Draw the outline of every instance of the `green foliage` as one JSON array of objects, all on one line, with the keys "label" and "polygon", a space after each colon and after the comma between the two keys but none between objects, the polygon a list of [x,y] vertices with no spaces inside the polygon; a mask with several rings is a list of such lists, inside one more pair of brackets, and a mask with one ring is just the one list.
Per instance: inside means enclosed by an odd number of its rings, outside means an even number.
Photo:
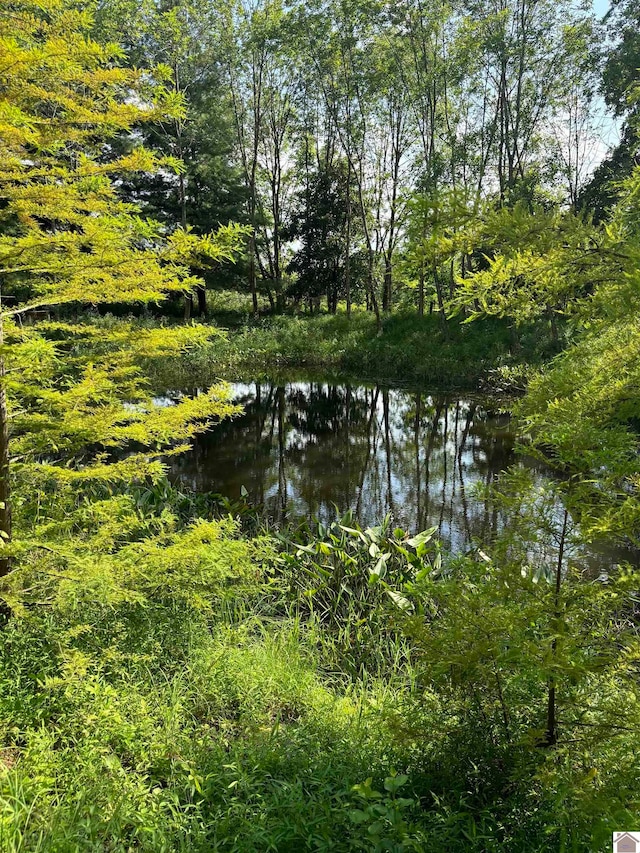
[{"label": "green foliage", "polygon": [[442,294],[437,285],[437,278],[441,273],[441,267],[455,259],[458,253],[465,250],[465,233],[469,227],[477,226],[478,217],[472,200],[464,190],[454,188],[445,190],[417,193],[408,200],[408,213],[407,242],[403,254],[403,270],[409,286],[415,288],[419,285],[420,277],[432,279],[431,288],[433,296],[442,299]]},{"label": "green foliage", "polygon": [[[299,191],[285,236],[288,240],[298,240],[301,245],[287,266],[287,272],[296,275],[295,281],[288,290],[298,298],[310,298],[328,295],[329,304],[335,308],[337,301],[345,298],[344,288],[346,252],[344,234],[347,203],[347,183],[348,169],[344,162],[328,165],[320,164],[315,172],[309,174],[304,188]],[[349,262],[354,266],[352,257]]]},{"label": "green foliage", "polygon": [[[10,477],[25,480],[40,493],[59,483],[113,482],[162,475],[158,453],[183,449],[193,435],[216,420],[234,413],[224,386],[166,408],[155,403],[141,373],[141,363],[202,343],[209,336],[205,330],[154,330],[68,322],[22,324],[22,318],[41,319],[35,308],[158,301],[171,291],[183,291],[200,282],[191,271],[235,258],[247,230],[231,225],[197,238],[184,227],[168,235],[118,196],[117,176],[163,169],[181,173],[182,165],[174,158],[161,158],[141,147],[121,156],[107,156],[110,141],[117,132],[132,132],[138,123],[166,116],[175,118],[183,115],[183,102],[167,88],[165,70],[146,76],[118,66],[122,53],[116,45],[100,45],[89,37],[91,15],[72,4],[50,0],[40,4],[20,3],[0,12],[0,105],[2,209],[0,216],[0,274],[2,281],[0,376],[2,523],[4,541],[11,537]],[[4,572],[8,557],[24,550],[33,518],[26,512],[14,546],[5,545]],[[39,547],[49,540],[53,518],[42,524],[44,508],[34,514]],[[17,510],[22,502],[34,505],[25,492],[18,491]]]},{"label": "green foliage", "polygon": [[[69,488],[39,499],[57,507],[67,526],[55,525],[56,542],[27,550],[2,584],[15,613],[0,637],[0,723],[3,727],[0,780],[3,849],[66,850],[292,850],[446,850],[457,844],[470,851],[581,849],[605,850],[613,827],[636,820],[636,765],[624,763],[638,731],[636,670],[639,651],[634,616],[638,574],[624,569],[604,582],[583,570],[578,529],[560,530],[557,495],[529,489],[526,480],[503,484],[502,502],[510,508],[511,528],[490,549],[465,556],[440,555],[431,530],[413,537],[389,525],[363,530],[350,518],[276,539],[242,539],[233,520],[205,521],[184,508],[184,497],[164,487],[156,500],[140,488],[99,497]],[[558,745],[542,748],[549,677],[556,680],[558,696]],[[564,552],[559,598],[554,583],[561,540]]]},{"label": "green foliage", "polygon": [[615,249],[601,232],[574,214],[540,208],[532,209],[519,202],[515,207],[489,211],[484,221],[475,220],[468,231],[459,237],[469,253],[479,250],[484,254],[483,267],[467,277],[458,279],[458,290],[449,304],[454,313],[466,308],[470,320],[482,316],[509,317],[520,323],[555,314],[568,314],[576,310],[576,302],[592,293],[594,281],[606,274],[606,267]]},{"label": "green foliage", "polygon": [[[542,203],[538,182],[540,120],[549,103],[561,110],[561,86],[578,86],[569,66],[587,49],[588,27],[576,17],[554,31],[565,4],[508,5],[497,14],[471,2],[463,16],[444,8],[425,16],[414,3],[403,14],[366,2],[325,9],[230,8],[213,10],[195,0],[172,7],[97,4],[111,32],[120,7],[137,50],[164,56],[165,65],[138,73],[122,67],[122,49],[92,40],[92,16],[74,1],[23,0],[0,11],[0,274],[2,278],[0,396],[3,540],[0,594],[7,607],[0,637],[0,848],[4,851],[238,851],[492,851],[607,850],[611,831],[638,820],[638,678],[638,573],[625,565],[595,578],[581,544],[600,533],[638,540],[638,257],[640,169],[621,185],[619,202],[606,227]],[[176,492],[164,477],[166,456],[186,449],[195,434],[236,413],[224,385],[209,386],[223,373],[282,365],[313,366],[450,386],[474,383],[492,367],[509,383],[530,378],[520,361],[548,355],[547,319],[552,345],[559,345],[558,317],[571,346],[533,379],[517,410],[535,452],[548,454],[568,475],[558,487],[534,488],[526,477],[504,476],[486,500],[508,511],[509,524],[492,543],[463,554],[442,554],[431,530],[413,535],[385,521],[362,530],[349,514],[302,530],[242,535],[250,509],[218,498]],[[283,168],[294,121],[324,144],[332,166],[348,157],[354,220],[352,258],[367,256],[367,298],[373,305],[377,275],[384,271],[386,298],[403,216],[410,214],[404,279],[427,288],[475,324],[395,314],[378,324],[370,314],[278,318],[229,334],[204,326],[167,326],[79,314],[76,307],[152,303],[202,285],[194,272],[237,258],[248,231],[235,225],[204,233],[216,201],[196,202],[204,184],[203,121],[217,112],[203,90],[220,76],[207,30],[218,14],[229,30],[227,68],[252,224],[252,257],[280,301],[281,227],[291,175]],[[339,175],[337,185],[308,187],[293,231],[312,254],[297,271],[307,292],[320,272],[323,288],[340,281],[346,220],[334,207],[346,196]],[[406,207],[398,170],[413,154],[406,138],[413,109],[425,192]],[[302,30],[316,50],[294,111],[285,64],[302,59]],[[152,186],[171,188],[171,199],[150,199],[165,223],[150,222],[127,199]],[[482,112],[495,115],[475,135],[473,101],[482,85]],[[486,170],[499,188],[499,204],[481,205]],[[136,146],[143,126],[147,140],[162,137],[161,155]],[[199,236],[171,220],[196,210]],[[523,66],[525,60],[550,78],[541,90]],[[187,386],[206,389],[170,399],[155,394]],[[524,351],[516,354],[507,321],[518,326]],[[484,80],[487,68],[502,70],[495,92]],[[222,139],[230,137],[224,116],[217,125]],[[285,52],[285,32],[299,51]]]},{"label": "green foliage", "polygon": [[[502,494],[493,496],[510,510],[510,525],[488,552],[445,560],[441,572],[425,572],[420,584],[407,584],[401,592],[415,605],[404,626],[411,642],[417,691],[407,699],[397,717],[397,726],[415,743],[425,776],[423,783],[434,798],[441,814],[450,808],[452,837],[462,829],[471,849],[607,849],[615,820],[635,820],[637,780],[635,770],[621,771],[616,759],[632,749],[638,726],[635,668],[639,649],[635,619],[638,573],[624,566],[608,577],[595,577],[585,565],[581,533],[563,510],[553,489],[533,488],[522,480],[502,483]],[[551,750],[547,745],[551,688],[557,741]],[[463,827],[466,813],[473,815],[473,834]]]},{"label": "green foliage", "polygon": [[153,382],[156,387],[177,389],[199,383],[206,384],[219,375],[231,378],[244,375],[270,375],[282,368],[318,368],[357,376],[419,383],[428,382],[439,389],[476,388],[490,370],[503,366],[517,366],[527,359],[535,365],[553,349],[547,331],[535,325],[526,325],[522,331],[522,349],[516,354],[511,354],[509,330],[503,321],[490,318],[478,324],[463,325],[452,319],[444,330],[440,318],[436,315],[421,318],[410,314],[395,314],[383,320],[381,335],[376,335],[375,317],[363,311],[354,311],[350,321],[344,313],[311,317],[277,317],[230,331],[226,337],[216,336],[208,346],[193,349],[171,362],[158,362],[158,369],[153,368]]},{"label": "green foliage", "polygon": [[169,407],[154,397],[141,368],[178,351],[202,347],[210,340],[211,332],[203,327],[151,328],[108,320],[73,324],[56,322],[7,329],[6,355],[13,463],[15,548],[36,546],[56,540],[77,523],[73,515],[84,500],[117,498],[130,485],[156,482],[164,476],[164,456],[186,449],[193,435],[224,417],[231,416],[239,410],[229,402],[229,388],[219,384],[202,394],[185,397]]},{"label": "green foliage", "polygon": [[527,394],[515,411],[523,418],[523,429],[536,452],[551,458],[580,482],[584,535],[610,534],[637,542],[638,516],[637,426],[640,421],[638,388],[640,356],[636,318],[640,256],[638,252],[640,169],[636,169],[619,187],[620,197],[607,225],[597,226],[572,213],[525,208],[521,205],[491,213],[486,219],[486,232],[482,228],[475,234],[475,245],[491,244],[484,267],[459,282],[459,289],[449,304],[454,312],[466,311],[470,320],[491,315],[510,318],[517,325],[547,315],[553,336],[559,344],[558,315],[568,318],[569,348],[529,382]]},{"label": "green foliage", "polygon": [[[212,234],[199,240],[180,231],[164,241],[157,225],[140,217],[135,208],[119,199],[112,176],[165,169],[180,172],[181,164],[174,158],[160,158],[140,147],[107,163],[100,160],[100,145],[119,131],[130,131],[137,123],[167,115],[181,115],[184,106],[160,80],[157,87],[146,87],[145,78],[115,64],[122,55],[115,45],[100,46],[86,37],[91,23],[89,15],[53,1],[37,11],[26,2],[0,17],[0,32],[4,69],[0,78],[0,117],[3,197],[0,261],[2,274],[12,283],[11,293],[26,294],[26,308],[78,302],[99,303],[159,300],[170,290],[184,291],[198,282],[188,270],[196,252],[217,261],[233,257],[244,233],[238,226],[229,226],[218,239]],[[76,148],[77,156],[69,157],[70,148]],[[130,93],[137,92],[138,106]]]},{"label": "green foliage", "polygon": [[[0,837],[3,850],[150,850],[294,850],[312,843],[317,849],[361,850],[349,816],[353,803],[349,789],[371,772],[382,778],[390,753],[381,712],[356,695],[337,697],[319,680],[311,651],[292,622],[269,628],[252,618],[238,625],[252,596],[263,595],[260,561],[269,555],[269,542],[237,539],[231,522],[199,524],[127,544],[105,555],[104,519],[97,518],[97,533],[76,552],[77,564],[41,552],[31,567],[13,570],[10,583],[25,603],[0,636],[0,720],[4,729],[0,761]],[[124,509],[110,524],[122,537]]]},{"label": "green foliage", "polygon": [[[214,5],[197,0],[184,0],[169,7],[147,0],[136,2],[129,0],[99,0],[92,34],[98,42],[113,41],[122,45],[127,65],[152,72],[159,65],[163,66],[172,87],[184,100],[184,113],[172,119],[150,120],[140,129],[145,147],[180,160],[183,165],[182,182],[166,171],[149,174],[136,173],[125,176],[120,189],[126,198],[141,205],[145,213],[173,227],[182,217],[201,234],[210,230],[215,224],[243,220],[244,193],[241,187],[238,164],[230,161],[228,153],[234,141],[230,105],[221,95],[221,80],[218,20]],[[113,142],[120,150],[127,151],[140,142],[138,135],[122,134]]]},{"label": "green foliage", "polygon": [[[285,549],[278,559],[287,596],[295,608],[297,615],[302,614],[317,628],[321,646],[328,661],[353,678],[366,674],[392,673],[401,665],[406,653],[393,620],[396,608],[404,611],[412,608],[411,602],[399,591],[432,569],[427,557],[435,528],[411,538],[403,529],[392,529],[390,516],[381,525],[362,530],[349,512],[327,527],[320,523],[310,536],[303,533],[294,541],[283,538]],[[436,549],[434,560],[436,567],[440,565],[441,558]]]},{"label": "green foliage", "polygon": [[[584,503],[585,528],[637,540],[638,508],[637,426],[640,413],[637,390],[640,353],[636,320],[638,283],[638,191],[640,172],[637,168],[623,185],[620,201],[605,232],[601,246],[594,248],[601,274],[595,279],[591,298],[577,309],[583,326],[575,343],[532,383],[519,411],[537,447],[548,447],[559,462],[573,472],[582,472],[584,479],[597,478],[597,485]],[[585,482],[585,496],[590,490]]]},{"label": "green foliage", "polygon": [[360,849],[379,852],[390,851],[397,853],[407,853],[412,850],[417,851],[423,849],[422,845],[427,839],[423,833],[413,834],[406,820],[408,810],[418,805],[414,799],[397,795],[401,788],[406,785],[409,777],[403,774],[394,773],[384,780],[384,794],[372,788],[372,778],[364,783],[354,786],[354,791],[361,801],[360,808],[354,809],[350,812],[350,819],[365,832]]}]

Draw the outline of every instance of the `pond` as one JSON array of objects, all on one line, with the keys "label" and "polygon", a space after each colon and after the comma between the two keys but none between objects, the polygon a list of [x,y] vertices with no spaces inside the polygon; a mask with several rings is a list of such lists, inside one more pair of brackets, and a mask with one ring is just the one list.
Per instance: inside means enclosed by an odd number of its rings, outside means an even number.
[{"label": "pond", "polygon": [[[243,406],[243,413],[198,437],[191,452],[172,460],[171,478],[197,491],[214,491],[236,499],[246,492],[248,500],[263,507],[265,515],[277,522],[315,517],[325,521],[350,507],[363,525],[376,524],[390,511],[396,524],[413,531],[437,525],[442,543],[456,550],[465,548],[473,541],[487,541],[503,523],[490,503],[477,493],[476,486],[489,484],[515,460],[514,447],[515,436],[508,417],[488,400],[469,395],[455,396],[352,382],[300,381],[265,381],[250,383],[231,383],[235,401]],[[518,457],[518,464],[532,466],[533,461]]]}]

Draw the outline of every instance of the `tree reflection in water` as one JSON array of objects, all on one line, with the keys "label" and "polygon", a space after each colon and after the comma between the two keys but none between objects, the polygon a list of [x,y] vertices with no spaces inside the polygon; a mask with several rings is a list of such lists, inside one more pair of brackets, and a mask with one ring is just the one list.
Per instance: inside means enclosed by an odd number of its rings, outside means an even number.
[{"label": "tree reflection in water", "polygon": [[437,524],[443,544],[457,549],[466,546],[472,538],[486,541],[501,523],[489,503],[472,493],[474,484],[490,482],[513,461],[514,438],[507,416],[492,414],[486,403],[466,397],[458,398],[378,386],[313,382],[284,383],[234,384],[236,401],[244,406],[243,414],[231,421],[225,421],[197,439],[193,451],[172,462],[172,474],[195,490],[219,492],[237,499],[244,485],[251,501],[263,505],[266,514],[277,520],[315,516],[325,521],[335,516],[335,505],[342,511],[351,507],[364,525],[376,523],[389,511],[397,524],[413,531]]}]

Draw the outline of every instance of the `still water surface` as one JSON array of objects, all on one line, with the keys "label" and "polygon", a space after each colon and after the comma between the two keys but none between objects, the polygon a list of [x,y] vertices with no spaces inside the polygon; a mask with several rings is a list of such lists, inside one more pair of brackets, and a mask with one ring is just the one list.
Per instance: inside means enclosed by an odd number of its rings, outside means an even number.
[{"label": "still water surface", "polygon": [[335,518],[335,505],[342,511],[351,508],[363,525],[376,524],[390,511],[396,523],[411,531],[437,525],[444,544],[457,550],[468,546],[472,540],[487,541],[503,523],[491,505],[477,492],[476,485],[488,484],[510,464],[531,465],[530,461],[514,456],[514,434],[508,418],[487,400],[354,383],[295,381],[277,382],[233,383],[234,400],[245,408],[242,414],[218,425],[196,439],[194,450],[172,462],[172,477],[195,490],[216,492],[238,499],[244,486],[251,502],[262,505],[266,514],[277,521],[315,516],[323,520]]}]

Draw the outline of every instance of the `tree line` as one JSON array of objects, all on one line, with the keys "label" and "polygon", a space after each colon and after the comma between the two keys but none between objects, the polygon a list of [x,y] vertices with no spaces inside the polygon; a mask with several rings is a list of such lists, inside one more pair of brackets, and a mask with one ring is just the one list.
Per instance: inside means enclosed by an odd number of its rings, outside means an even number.
[{"label": "tree line", "polygon": [[[274,311],[303,303],[313,310],[323,298],[332,313],[343,300],[348,314],[356,301],[379,315],[395,306],[444,312],[460,281],[483,266],[483,256],[497,250],[489,234],[480,246],[455,238],[488,212],[518,204],[603,218],[616,197],[612,182],[627,175],[633,166],[632,110],[626,97],[639,56],[633,3],[618,0],[602,22],[587,4],[564,0],[456,0],[435,5],[416,0],[390,4],[372,0],[328,0],[285,4],[271,0],[238,0],[229,4],[207,0],[99,0],[94,30],[96,39],[119,42],[130,65],[141,69],[164,68],[165,83],[187,107],[179,118],[148,123],[142,133],[149,148],[183,161],[184,170],[135,177],[125,183],[128,195],[158,220],[203,232],[235,220],[251,227],[242,263],[233,269],[209,275],[209,284],[250,293],[255,314],[264,302]],[[623,124],[622,140],[599,165],[615,113]],[[205,291],[199,286],[185,304],[186,314],[207,312]],[[138,132],[122,135],[118,144],[126,148],[139,144]]]}]

